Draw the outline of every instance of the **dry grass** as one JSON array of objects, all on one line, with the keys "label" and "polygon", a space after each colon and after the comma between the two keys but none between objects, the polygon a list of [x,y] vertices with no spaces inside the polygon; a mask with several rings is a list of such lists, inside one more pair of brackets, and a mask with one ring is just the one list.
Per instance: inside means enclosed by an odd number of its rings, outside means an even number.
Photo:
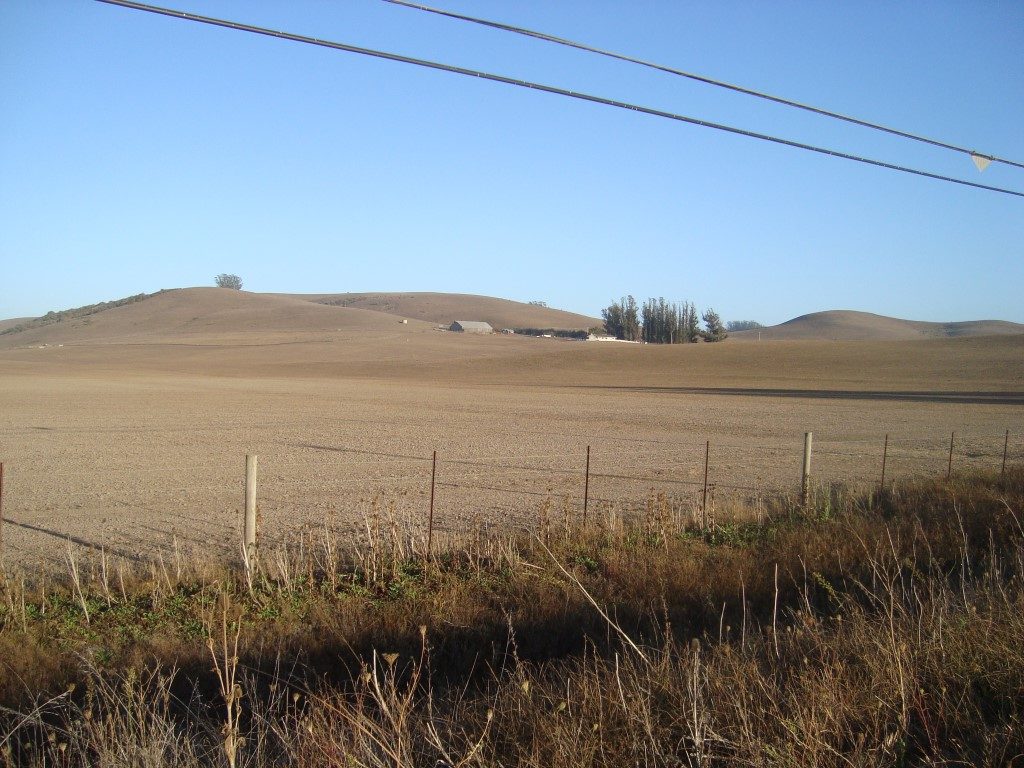
[{"label": "dry grass", "polygon": [[581,527],[549,510],[538,517],[535,533],[514,538],[470,538],[426,563],[420,545],[385,526],[354,550],[314,533],[275,552],[264,550],[254,579],[230,563],[172,560],[140,565],[78,559],[79,579],[7,576],[0,613],[0,765],[219,765],[235,754],[238,765],[457,766],[700,765],[1009,765],[1024,752],[1020,721],[1024,700],[1024,604],[1024,473],[1015,468],[1004,478],[987,475],[903,486],[878,498],[825,488],[809,510],[777,497],[756,508],[722,508],[707,530],[664,498],[654,498],[636,518],[608,508]]}]

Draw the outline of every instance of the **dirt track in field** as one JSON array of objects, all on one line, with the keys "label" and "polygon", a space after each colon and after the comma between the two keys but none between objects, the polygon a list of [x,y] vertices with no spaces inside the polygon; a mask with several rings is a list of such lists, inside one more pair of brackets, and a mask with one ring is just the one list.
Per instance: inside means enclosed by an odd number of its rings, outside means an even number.
[{"label": "dirt track in field", "polygon": [[815,432],[814,477],[862,485],[878,482],[884,434],[890,433],[889,477],[945,473],[950,433],[956,431],[954,467],[999,467],[1005,430],[1011,430],[1011,461],[1024,460],[1024,337],[888,342],[786,342],[665,348],[502,337],[473,338],[439,332],[424,324],[330,329],[320,307],[315,330],[262,331],[232,326],[130,334],[99,323],[42,340],[50,345],[8,343],[0,352],[0,460],[5,463],[4,511],[7,564],[61,559],[68,541],[144,558],[178,543],[185,550],[237,552],[245,453],[260,455],[259,501],[267,544],[294,536],[306,525],[359,535],[367,515],[393,507],[399,526],[422,529],[427,514],[431,451],[439,453],[436,520],[440,530],[472,532],[480,525],[534,524],[545,503],[554,519],[581,512],[586,445],[592,446],[591,508],[640,505],[653,493],[668,493],[684,509],[695,505],[702,484],[705,441],[711,440],[710,478],[716,499],[798,486],[804,430]]}]

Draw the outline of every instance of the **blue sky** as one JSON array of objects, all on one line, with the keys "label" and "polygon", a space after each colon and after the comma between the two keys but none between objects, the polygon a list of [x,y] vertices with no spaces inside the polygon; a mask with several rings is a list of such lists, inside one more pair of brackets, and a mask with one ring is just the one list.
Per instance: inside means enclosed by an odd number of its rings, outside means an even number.
[{"label": "blue sky", "polygon": [[[211,284],[217,272],[238,273],[250,291],[452,291],[534,300],[592,315],[623,293],[692,301],[730,318],[775,323],[806,312],[843,307],[923,320],[1006,319],[1024,323],[1024,199],[895,173],[674,122],[514,87],[77,0],[0,4],[0,318],[28,315],[164,288]],[[1024,154],[1024,2],[669,2],[432,0],[449,9],[534,28],[1020,161]],[[175,8],[549,83],[985,183],[1024,190],[1024,170],[994,164],[980,175],[968,158],[637,67],[371,0],[284,2],[178,0]]]}]

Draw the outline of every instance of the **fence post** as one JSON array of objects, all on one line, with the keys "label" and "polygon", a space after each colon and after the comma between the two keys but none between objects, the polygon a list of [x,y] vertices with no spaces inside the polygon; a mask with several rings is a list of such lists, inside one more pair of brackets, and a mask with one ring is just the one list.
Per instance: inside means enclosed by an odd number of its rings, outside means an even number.
[{"label": "fence post", "polygon": [[433,450],[432,465],[431,487],[428,526],[428,531],[427,550],[426,554],[428,563],[432,556],[433,521],[434,517],[434,507],[436,476],[437,451]]},{"label": "fence post", "polygon": [[951,473],[953,454],[954,447],[955,431],[951,433],[951,434],[947,472],[947,482],[951,477]]},{"label": "fence post", "polygon": [[806,506],[808,501],[810,490],[811,459],[812,449],[812,442],[813,436],[812,432],[806,432],[804,443],[802,476],[801,491],[801,505]]},{"label": "fence post", "polygon": [[246,454],[245,490],[245,509],[243,542],[247,555],[251,554],[250,549],[256,547],[258,538],[256,508],[257,476],[258,456],[254,454]]},{"label": "fence post", "polygon": [[588,444],[586,454],[585,487],[584,497],[583,518],[583,525],[586,526],[588,508],[589,494],[589,484],[590,462],[591,448]]},{"label": "fence post", "polygon": [[[1007,428],[1005,435],[1004,444],[1004,449],[1002,459],[1001,476],[1005,476],[1006,465],[1008,449],[1009,431]],[[0,489],[2,489],[2,464],[0,464]],[[2,523],[2,513],[0,513],[0,523]],[[2,503],[1,499],[0,503]],[[1,538],[0,542],[2,542]]]},{"label": "fence post", "polygon": [[887,452],[889,436],[887,432],[885,438],[883,452],[883,457],[881,475],[881,479],[879,489],[880,493],[884,491],[887,459]]},{"label": "fence post", "polygon": [[708,482],[709,463],[710,443],[709,439],[706,443],[704,474],[703,490],[701,511],[702,513],[702,528],[707,529],[707,504]]},{"label": "fence post", "polygon": [[0,461],[0,564],[2,564],[4,549],[4,545],[3,530],[4,526],[3,507],[3,482],[4,464]]}]

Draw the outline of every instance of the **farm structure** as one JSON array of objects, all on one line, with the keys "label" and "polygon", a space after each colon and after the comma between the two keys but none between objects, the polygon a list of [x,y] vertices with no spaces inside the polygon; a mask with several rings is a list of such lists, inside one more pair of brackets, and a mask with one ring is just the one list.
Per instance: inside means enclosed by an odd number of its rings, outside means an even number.
[{"label": "farm structure", "polygon": [[617,337],[609,335],[595,334],[592,333],[587,336],[586,340],[592,342],[613,342],[636,343],[640,343],[640,342],[623,339],[618,339]]},{"label": "farm structure", "polygon": [[450,331],[459,332],[483,334],[489,334],[493,333],[493,328],[489,323],[481,321],[461,321],[455,320],[449,328]]}]

